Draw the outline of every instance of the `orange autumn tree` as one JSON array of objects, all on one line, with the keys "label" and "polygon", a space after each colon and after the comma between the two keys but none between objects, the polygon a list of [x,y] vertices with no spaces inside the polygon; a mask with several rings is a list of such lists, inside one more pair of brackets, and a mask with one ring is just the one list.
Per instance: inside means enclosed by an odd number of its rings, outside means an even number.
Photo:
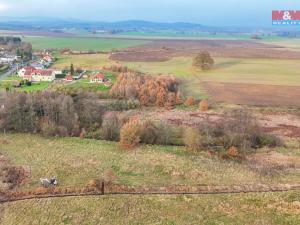
[{"label": "orange autumn tree", "polygon": [[142,127],[142,123],[138,120],[136,119],[132,119],[134,120],[131,120],[122,126],[120,133],[120,146],[126,149],[131,149],[137,146],[140,142],[140,136]]},{"label": "orange autumn tree", "polygon": [[193,106],[195,104],[195,100],[194,97],[190,96],[186,99],[186,100],[184,104],[187,106]]},{"label": "orange autumn tree", "polygon": [[199,105],[199,108],[201,112],[205,112],[208,111],[209,107],[208,101],[205,99],[201,101]]},{"label": "orange autumn tree", "polygon": [[118,77],[117,81],[110,91],[110,95],[117,98],[126,99],[138,99],[142,105],[156,105],[160,107],[169,107],[178,104],[182,101],[180,92],[179,91],[179,81],[171,76],[162,76],[154,77],[142,74],[130,72],[128,73],[121,73]]}]

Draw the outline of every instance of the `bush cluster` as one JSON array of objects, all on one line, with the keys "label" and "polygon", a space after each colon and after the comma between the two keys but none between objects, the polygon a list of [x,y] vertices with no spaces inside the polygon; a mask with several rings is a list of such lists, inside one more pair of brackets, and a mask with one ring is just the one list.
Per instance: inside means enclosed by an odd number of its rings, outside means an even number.
[{"label": "bush cluster", "polygon": [[98,96],[92,93],[82,93],[73,97],[66,95],[53,92],[45,92],[29,93],[31,94],[12,92],[14,93],[5,93],[2,97],[0,112],[0,129],[8,131],[24,132],[41,133],[48,136],[79,136],[81,130],[84,129],[88,131],[92,131],[100,128],[102,124],[102,118],[105,112],[105,108],[98,102]]},{"label": "bush cluster", "polygon": [[123,147],[128,149],[136,147],[140,143],[148,144],[169,145],[177,145],[176,139],[177,137],[173,127],[165,123],[158,122],[154,122],[149,120],[143,121],[143,122],[137,119],[133,119],[124,124],[121,129],[120,136],[120,145]]},{"label": "bush cluster", "polygon": [[277,137],[263,132],[257,121],[249,111],[244,109],[237,110],[231,110],[225,113],[223,120],[216,124],[206,122],[202,122],[202,124],[194,128],[189,128],[184,131],[183,139],[185,146],[189,149],[194,151],[203,149],[205,148],[220,147],[223,149],[228,149],[229,155],[234,155],[236,154],[235,150],[239,150],[244,151],[250,149],[260,148],[264,146],[272,147],[279,146],[283,144],[281,140]]}]

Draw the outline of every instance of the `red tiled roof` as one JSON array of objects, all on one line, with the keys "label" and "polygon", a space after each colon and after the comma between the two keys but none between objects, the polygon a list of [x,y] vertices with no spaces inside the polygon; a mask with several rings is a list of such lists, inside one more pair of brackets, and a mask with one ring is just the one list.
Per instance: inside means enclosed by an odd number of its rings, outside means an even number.
[{"label": "red tiled roof", "polygon": [[74,80],[73,79],[73,76],[69,75],[68,74],[65,78],[65,80],[70,81]]},{"label": "red tiled roof", "polygon": [[98,79],[96,78],[100,79],[104,79],[105,77],[105,75],[103,74],[97,74],[91,77],[93,79]]},{"label": "red tiled roof", "polygon": [[24,71],[31,71],[35,70],[35,68],[31,66],[27,66],[22,68],[26,70]]},{"label": "red tiled roof", "polygon": [[32,72],[35,74],[39,74],[43,76],[51,76],[53,72],[53,70],[38,69],[36,69],[36,70]]}]

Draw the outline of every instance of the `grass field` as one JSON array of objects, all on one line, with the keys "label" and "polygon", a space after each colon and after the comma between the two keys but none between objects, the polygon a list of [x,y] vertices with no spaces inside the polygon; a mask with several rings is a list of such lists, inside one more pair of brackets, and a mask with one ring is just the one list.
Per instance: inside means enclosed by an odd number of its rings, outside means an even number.
[{"label": "grass field", "polygon": [[147,43],[147,41],[137,40],[114,39],[96,38],[75,38],[67,37],[69,38],[49,37],[31,37],[27,36],[22,39],[26,42],[30,42],[32,45],[34,50],[51,48],[58,49],[69,48],[73,50],[84,51],[92,50],[97,51],[109,51],[113,49],[120,49]]},{"label": "grass field", "polygon": [[18,89],[19,91],[23,91],[28,93],[33,92],[45,90],[51,85],[51,82],[40,82],[38,83],[32,83],[31,86],[27,86],[25,85]]},{"label": "grass field", "polygon": [[263,39],[265,40],[259,41],[263,43],[276,45],[284,47],[288,49],[293,50],[300,51],[300,39],[298,38],[282,38],[276,37],[278,38]]},{"label": "grass field", "polygon": [[258,84],[279,85],[300,86],[300,65],[298,60],[287,60],[265,59],[246,59],[224,58],[215,58],[215,68],[210,71],[202,71],[197,69],[192,66],[192,58],[188,57],[177,57],[165,62],[129,62],[125,64],[131,68],[144,72],[152,74],[172,74],[180,78],[184,81],[183,86],[186,94],[198,97],[207,97],[205,92],[201,87],[201,82],[206,81],[235,83]]},{"label": "grass field", "polygon": [[[90,79],[86,79],[88,78],[84,79],[81,79],[69,85],[64,86],[67,88],[69,88],[82,89],[100,91],[105,91],[105,92],[110,90],[111,88],[104,85],[105,84],[90,83]],[[110,79],[113,85],[116,81],[116,77],[117,75],[111,72],[104,71],[100,71],[98,72],[104,73],[106,78]]]},{"label": "grass field", "polygon": [[47,89],[51,84],[51,82],[46,82],[32,83],[31,86],[23,85],[19,88],[13,88],[14,84],[19,83],[22,79],[16,76],[11,76],[13,77],[8,77],[3,80],[0,81],[0,89],[3,88],[9,87],[10,88],[17,91],[30,93],[31,92],[39,91]]},{"label": "grass field", "polygon": [[145,72],[156,74],[162,73],[165,74],[172,74],[183,78],[196,76],[203,81],[215,81],[222,82],[243,83],[266,84],[277,85],[283,85],[300,86],[300,66],[298,60],[287,60],[265,59],[245,59],[223,58],[215,58],[215,68],[209,71],[204,71],[198,70],[192,66],[192,58],[186,57],[177,57],[165,62],[133,62],[125,63],[130,67]]},{"label": "grass field", "polygon": [[200,224],[215,225],[213,224],[236,225],[259,225],[263,224],[272,225],[297,225],[300,219],[299,192],[289,192],[287,193],[238,194],[230,195],[197,195],[161,196],[160,195],[146,196],[124,196],[86,197],[57,199],[31,200],[5,204],[0,207],[3,211],[0,223],[5,225],[64,224],[80,224],[84,225],[91,224],[150,224],[173,225],[192,224],[196,225]]},{"label": "grass field", "polygon": [[22,134],[16,134],[12,135],[0,135],[0,139],[6,139],[10,144],[2,145],[0,151],[10,159],[14,165],[30,166],[32,173],[31,177],[26,185],[21,188],[30,188],[39,186],[39,178],[44,177],[49,177],[55,175],[58,179],[61,186],[85,186],[91,179],[100,178],[106,171],[111,170],[115,173],[117,177],[116,182],[129,185],[145,185],[158,186],[178,184],[205,185],[225,185],[259,183],[295,183],[300,182],[300,176],[299,171],[295,170],[288,171],[275,177],[263,176],[255,172],[245,165],[235,162],[209,158],[208,152],[204,152],[194,155],[187,153],[183,147],[157,146],[141,146],[134,151],[128,152],[121,149],[117,143],[75,138],[43,138],[39,136]]},{"label": "grass field", "polygon": [[104,65],[109,65],[113,62],[109,59],[109,54],[93,54],[91,55],[58,55],[57,58],[58,59],[53,66],[55,68],[60,69],[69,68],[71,63],[73,63],[75,68],[79,67],[84,69],[86,70],[90,70],[101,69]]}]

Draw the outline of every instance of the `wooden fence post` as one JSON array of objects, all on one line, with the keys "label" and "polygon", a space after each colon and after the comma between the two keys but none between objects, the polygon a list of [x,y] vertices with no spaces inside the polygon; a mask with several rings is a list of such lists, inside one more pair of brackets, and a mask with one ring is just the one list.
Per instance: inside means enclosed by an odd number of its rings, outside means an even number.
[{"label": "wooden fence post", "polygon": [[102,181],[101,188],[101,194],[104,195],[104,181]]}]

